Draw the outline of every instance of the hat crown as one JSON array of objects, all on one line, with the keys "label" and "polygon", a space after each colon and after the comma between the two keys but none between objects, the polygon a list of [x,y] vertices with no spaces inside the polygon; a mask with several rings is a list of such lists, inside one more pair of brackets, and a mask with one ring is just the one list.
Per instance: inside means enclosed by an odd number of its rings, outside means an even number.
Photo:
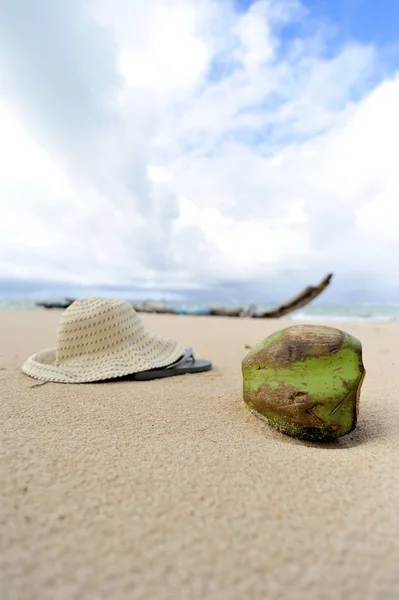
[{"label": "hat crown", "polygon": [[142,342],[148,335],[145,330],[141,320],[132,306],[124,300],[92,297],[76,300],[65,310],[60,320],[57,339],[56,360],[57,364],[78,360],[83,357],[94,357],[105,353],[114,352],[132,342]]}]

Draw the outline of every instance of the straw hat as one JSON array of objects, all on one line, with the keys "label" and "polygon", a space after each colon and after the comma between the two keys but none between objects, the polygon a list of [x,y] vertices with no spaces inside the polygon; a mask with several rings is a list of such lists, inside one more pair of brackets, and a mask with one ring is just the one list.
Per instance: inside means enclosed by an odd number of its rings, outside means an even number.
[{"label": "straw hat", "polygon": [[57,347],[39,352],[28,358],[22,367],[23,372],[37,380],[65,383],[78,383],[99,381],[124,376],[157,368],[167,367],[179,359],[185,353],[185,347],[177,341],[147,332],[140,318],[132,306],[123,300],[99,298],[85,298],[74,302],[62,313],[58,329]]}]

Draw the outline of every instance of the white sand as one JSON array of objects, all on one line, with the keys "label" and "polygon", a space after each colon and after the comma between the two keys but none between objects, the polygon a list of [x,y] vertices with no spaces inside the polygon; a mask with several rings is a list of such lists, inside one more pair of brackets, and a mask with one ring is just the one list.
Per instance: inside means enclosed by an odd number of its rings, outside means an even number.
[{"label": "white sand", "polygon": [[0,315],[0,384],[2,415],[2,574],[4,600],[205,600],[399,600],[399,329],[397,324],[346,324],[342,327],[362,340],[367,373],[361,394],[360,417],[356,431],[333,445],[321,446],[297,441],[278,433],[248,411],[242,399],[240,363],[246,353],[245,344],[253,344],[288,322],[196,317],[144,316],[145,323],[154,331],[176,337],[195,348],[197,356],[214,360],[213,372],[149,382],[123,382],[77,385],[50,384],[40,385],[20,372],[20,365],[29,354],[54,344],[59,311],[1,310]]}]

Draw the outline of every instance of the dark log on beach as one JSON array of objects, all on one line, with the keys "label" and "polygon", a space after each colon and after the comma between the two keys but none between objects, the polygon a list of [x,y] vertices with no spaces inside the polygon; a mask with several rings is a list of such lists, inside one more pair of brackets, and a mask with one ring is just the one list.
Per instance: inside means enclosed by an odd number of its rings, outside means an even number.
[{"label": "dark log on beach", "polygon": [[[251,305],[246,308],[224,308],[222,307],[210,309],[209,312],[198,312],[197,315],[207,314],[213,316],[240,317],[241,318],[279,318],[308,304],[324,291],[331,281],[333,274],[329,274],[316,286],[308,286],[299,294],[287,302],[271,310],[260,313],[256,313],[256,305]],[[161,303],[148,301],[138,305],[133,304],[134,309],[138,312],[145,313],[170,314],[184,314],[181,309],[175,309],[165,306]],[[64,302],[37,302],[36,305],[47,308],[60,308],[65,309],[75,301],[67,297]],[[188,314],[197,314],[194,312]]]},{"label": "dark log on beach", "polygon": [[212,316],[224,316],[245,318],[252,317],[256,314],[255,311],[256,308],[255,305],[251,305],[247,308],[217,308],[211,309],[209,314]]},{"label": "dark log on beach", "polygon": [[239,317],[243,310],[242,308],[236,309],[238,308],[225,308],[219,307],[221,308],[217,308],[211,309],[210,314],[212,316],[224,316],[235,317]]},{"label": "dark log on beach", "polygon": [[251,318],[255,316],[256,314],[256,305],[251,304],[248,308],[247,308],[243,310],[242,311],[239,315],[239,317],[244,318]]},{"label": "dark log on beach", "polygon": [[271,310],[256,314],[254,305],[252,305],[246,309],[241,308],[227,309],[222,308],[212,309],[210,314],[214,316],[240,317],[259,318],[280,318],[306,305],[316,298],[321,293],[322,293],[329,284],[334,274],[329,274],[316,286],[307,286],[302,292],[287,302]]},{"label": "dark log on beach", "polygon": [[138,312],[145,313],[168,314],[176,314],[176,311],[173,309],[165,307],[161,307],[155,308],[139,306],[133,304],[133,308]]},{"label": "dark log on beach", "polygon": [[146,313],[169,314],[175,314],[175,310],[167,307],[162,304],[163,303],[157,302],[146,301],[140,304],[133,304],[133,308],[138,312]]},{"label": "dark log on beach", "polygon": [[323,292],[329,284],[334,274],[329,274],[316,286],[308,286],[299,294],[287,302],[272,310],[264,312],[259,314],[253,315],[256,318],[279,318],[306,305],[316,298],[319,294]]},{"label": "dark log on beach", "polygon": [[70,299],[66,299],[65,302],[36,302],[36,306],[43,307],[47,309],[63,309],[67,308],[74,301]]}]

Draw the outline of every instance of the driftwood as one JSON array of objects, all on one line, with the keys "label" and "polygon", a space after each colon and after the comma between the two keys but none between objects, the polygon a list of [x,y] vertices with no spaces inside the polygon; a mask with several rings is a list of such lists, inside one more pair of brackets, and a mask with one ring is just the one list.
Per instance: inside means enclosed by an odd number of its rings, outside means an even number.
[{"label": "driftwood", "polygon": [[234,309],[212,309],[210,315],[221,316],[260,318],[280,318],[306,305],[316,298],[321,293],[322,293],[329,284],[334,274],[329,274],[316,286],[308,286],[303,291],[293,298],[285,303],[271,310],[259,313],[256,312],[256,307],[253,305],[245,309],[240,308]]},{"label": "driftwood", "polygon": [[[220,316],[246,318],[280,318],[308,304],[324,291],[331,281],[333,274],[328,274],[318,285],[306,287],[302,292],[290,300],[269,311],[265,311],[260,313],[256,311],[256,305],[253,304],[246,308],[226,308],[220,307],[210,309],[207,314],[211,316]],[[141,305],[133,305],[137,312],[161,313],[174,314],[181,314],[181,311],[165,307],[156,303],[147,302]]]},{"label": "driftwood", "polygon": [[253,316],[257,318],[279,318],[306,305],[316,298],[321,293],[322,293],[329,284],[334,274],[329,274],[316,286],[308,286],[299,294],[286,303],[281,305],[273,310],[269,311]]},{"label": "driftwood", "polygon": [[74,302],[74,300],[72,299],[65,299],[65,301],[57,302],[36,302],[36,306],[43,307],[47,309],[64,309]]},{"label": "driftwood", "polygon": [[[331,281],[333,274],[329,274],[316,286],[308,286],[299,294],[290,300],[271,310],[260,313],[256,311],[256,305],[251,305],[246,308],[213,308],[208,311],[200,311],[197,315],[224,316],[229,317],[252,318],[280,318],[308,304],[324,291]],[[168,307],[158,302],[146,302],[137,305],[132,304],[137,312],[167,314],[184,314],[184,311]],[[41,302],[35,303],[39,306],[47,308],[66,308],[75,300],[66,298],[64,302],[56,302],[52,303]],[[195,311],[187,314],[196,314]]]}]

